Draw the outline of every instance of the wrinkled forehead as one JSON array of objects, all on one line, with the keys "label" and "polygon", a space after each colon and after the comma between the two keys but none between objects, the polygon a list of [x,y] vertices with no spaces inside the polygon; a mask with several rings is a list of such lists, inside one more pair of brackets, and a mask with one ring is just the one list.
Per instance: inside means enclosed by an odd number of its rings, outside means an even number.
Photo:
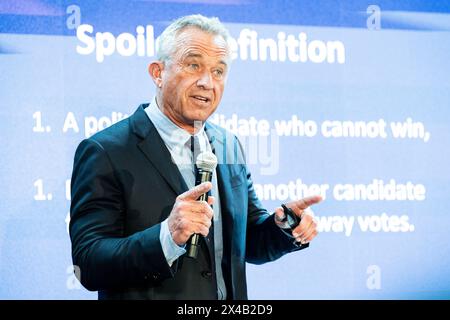
[{"label": "wrinkled forehead", "polygon": [[174,58],[182,58],[194,54],[205,56],[205,58],[213,58],[228,61],[229,55],[229,48],[227,43],[224,38],[220,35],[207,32],[195,27],[187,27],[178,32],[175,38],[175,46]]}]

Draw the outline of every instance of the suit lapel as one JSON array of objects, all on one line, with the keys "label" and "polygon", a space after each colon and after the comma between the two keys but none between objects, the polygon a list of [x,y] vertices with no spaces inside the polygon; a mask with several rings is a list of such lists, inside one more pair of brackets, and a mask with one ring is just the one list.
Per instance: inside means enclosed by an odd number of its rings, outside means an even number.
[{"label": "suit lapel", "polygon": [[178,195],[188,190],[188,188],[177,166],[172,160],[170,153],[153,124],[148,117],[144,110],[149,104],[140,105],[140,106],[130,119],[133,132],[143,139],[137,144],[139,149],[144,153],[146,157],[169,185],[170,185],[174,192]]},{"label": "suit lapel", "polygon": [[[136,135],[142,139],[137,145],[152,165],[156,169],[177,195],[186,192],[188,188],[177,166],[172,160],[170,153],[156,129],[144,110],[149,104],[142,104],[130,118],[132,129]],[[224,252],[224,257],[227,261],[231,255],[231,250],[233,223],[232,194],[229,186],[230,178],[228,165],[226,161],[227,157],[226,138],[223,134],[208,123],[206,123],[205,129],[212,148],[218,159],[218,165],[216,169],[218,186],[221,199],[221,206]],[[214,260],[214,249],[211,245],[207,245],[211,262],[211,264]]]},{"label": "suit lapel", "polygon": [[205,126],[205,130],[210,142],[212,149],[218,160],[218,164],[216,168],[217,178],[219,190],[221,201],[222,214],[225,219],[225,215],[231,215],[233,211],[231,206],[232,202],[232,196],[230,186],[230,181],[231,181],[229,165],[231,164],[226,161],[229,159],[227,147],[227,137],[207,122]]},{"label": "suit lapel", "polygon": [[230,186],[230,182],[231,180],[227,152],[227,137],[220,132],[207,122],[205,126],[206,133],[209,139],[213,151],[218,159],[218,164],[216,168],[218,188],[219,189],[221,209],[222,221],[223,246],[224,254],[224,266],[228,273],[231,274],[230,267],[230,260],[232,251],[231,244],[233,243],[232,239],[233,235],[234,224],[233,195]]}]

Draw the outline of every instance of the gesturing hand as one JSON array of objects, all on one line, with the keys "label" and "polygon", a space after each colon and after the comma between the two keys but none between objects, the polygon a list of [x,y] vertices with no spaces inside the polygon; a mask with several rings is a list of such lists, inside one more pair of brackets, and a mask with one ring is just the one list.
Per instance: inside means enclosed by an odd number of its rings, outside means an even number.
[{"label": "gesturing hand", "polygon": [[[301,218],[300,224],[292,231],[292,235],[297,239],[295,240],[303,244],[310,242],[318,233],[317,228],[317,224],[310,206],[319,203],[323,199],[319,196],[311,196],[295,201],[286,204],[287,207],[293,210],[295,214]],[[281,228],[289,228],[286,222],[283,222],[285,218],[285,214],[281,206],[275,209],[275,221],[277,225]]]},{"label": "gesturing hand", "polygon": [[204,201],[196,201],[203,194],[207,192],[212,188],[212,184],[209,182],[205,182],[193,188],[178,196],[170,214],[168,218],[168,224],[169,230],[174,241],[178,245],[183,245],[187,242],[191,235],[195,233],[207,236],[211,225],[211,220],[213,216],[213,211],[211,207],[214,201],[214,197],[210,196],[208,198],[208,202]]}]

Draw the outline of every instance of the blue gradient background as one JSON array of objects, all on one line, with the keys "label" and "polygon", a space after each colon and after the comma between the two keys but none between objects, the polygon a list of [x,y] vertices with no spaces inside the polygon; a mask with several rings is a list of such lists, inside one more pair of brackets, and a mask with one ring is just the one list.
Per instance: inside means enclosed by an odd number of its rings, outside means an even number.
[{"label": "blue gradient background", "polygon": [[[66,7],[74,3],[81,8],[82,22],[94,25],[94,31],[134,32],[137,25],[154,25],[156,36],[174,17],[194,13],[219,16],[236,39],[243,28],[255,29],[260,37],[275,38],[279,30],[289,34],[308,33],[308,39],[339,40],[345,44],[346,64],[234,61],[219,113],[228,116],[235,113],[242,118],[289,120],[293,114],[304,120],[366,120],[404,121],[408,117],[423,123],[432,136],[426,144],[420,139],[384,139],[280,137],[280,169],[277,175],[261,175],[258,164],[252,165],[254,183],[285,183],[298,178],[307,183],[370,183],[374,178],[424,184],[427,188],[426,201],[335,201],[329,191],[327,200],[315,207],[317,216],[352,215],[407,214],[416,231],[406,233],[360,232],[355,225],[351,237],[346,237],[341,233],[321,233],[308,250],[288,255],[275,262],[260,266],[247,265],[248,285],[250,299],[450,299],[450,216],[449,123],[450,117],[450,3],[446,1],[347,1],[340,3],[332,1],[104,1],[0,1],[0,114],[1,118],[0,197],[0,299],[95,299],[97,295],[84,289],[72,278],[70,247],[65,220],[70,203],[65,197],[65,180],[70,178],[75,148],[84,137],[84,116],[110,116],[113,111],[131,114],[139,104],[150,100],[155,90],[146,70],[152,58],[111,56],[97,64],[94,55],[83,56],[76,53],[75,30],[66,29]],[[372,32],[366,28],[366,7],[377,4],[382,9],[381,30]],[[376,264],[381,269],[381,289],[368,290],[366,267]],[[68,112],[74,112],[81,131],[63,133],[62,128]],[[33,133],[35,122],[32,116],[35,111],[42,111],[44,125],[51,125],[50,133]],[[32,184],[38,179],[44,179],[44,192],[53,194],[52,201],[35,201],[36,187]],[[263,201],[269,211],[279,205],[279,201]]]}]

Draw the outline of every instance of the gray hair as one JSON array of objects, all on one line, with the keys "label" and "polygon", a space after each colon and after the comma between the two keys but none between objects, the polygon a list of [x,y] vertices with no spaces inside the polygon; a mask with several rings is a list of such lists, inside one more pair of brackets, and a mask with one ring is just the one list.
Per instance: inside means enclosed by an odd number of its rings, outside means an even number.
[{"label": "gray hair", "polygon": [[[229,32],[216,16],[209,18],[199,14],[181,17],[175,20],[163,31],[158,40],[156,56],[159,61],[168,62],[171,60],[171,56],[175,51],[175,39],[179,32],[188,27],[195,27],[210,34],[222,36],[227,43],[230,36]],[[231,57],[229,47],[228,49],[228,55]]]}]

